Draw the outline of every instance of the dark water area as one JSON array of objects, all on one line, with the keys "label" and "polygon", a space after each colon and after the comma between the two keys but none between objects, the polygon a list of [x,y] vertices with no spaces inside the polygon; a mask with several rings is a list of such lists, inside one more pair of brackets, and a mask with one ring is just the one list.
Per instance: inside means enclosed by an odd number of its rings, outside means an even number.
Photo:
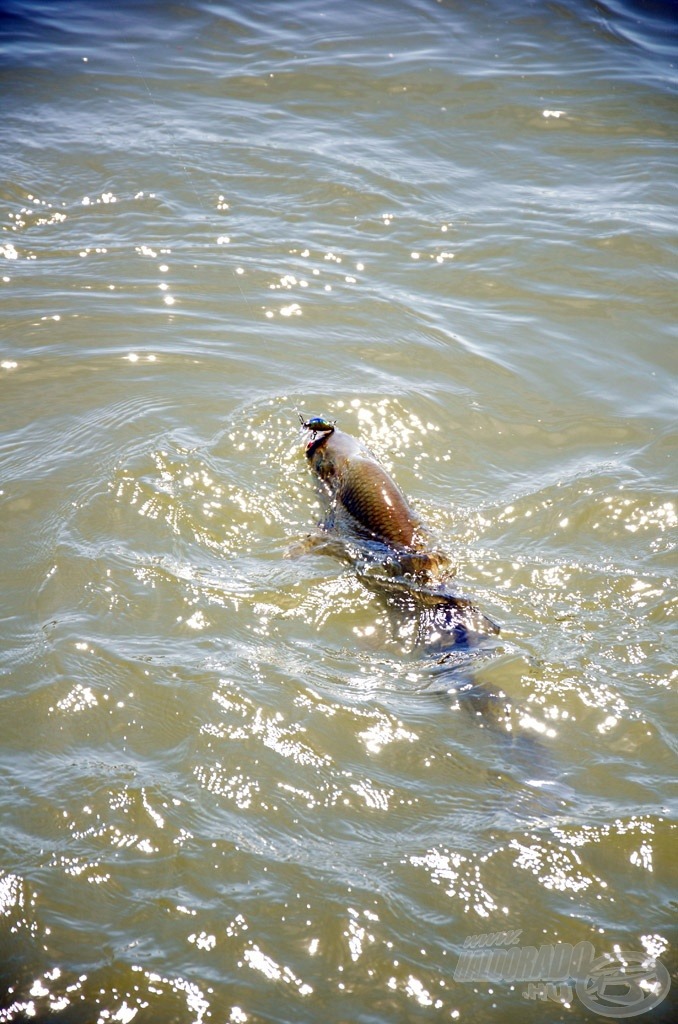
[{"label": "dark water area", "polygon": [[[434,0],[189,3],[17,2],[0,4],[0,478],[2,627],[0,649],[0,1021],[240,1024],[603,1021],[673,1021],[677,1004],[675,615],[678,32],[675,5],[647,0],[525,2]],[[400,486],[456,569],[454,585],[502,631],[441,664],[417,643],[405,606],[332,552],[299,552],[323,515],[299,436],[298,415],[327,417],[368,446]],[[532,980],[512,972],[505,951],[548,948]],[[564,951],[570,959],[557,982],[543,965]]]}]

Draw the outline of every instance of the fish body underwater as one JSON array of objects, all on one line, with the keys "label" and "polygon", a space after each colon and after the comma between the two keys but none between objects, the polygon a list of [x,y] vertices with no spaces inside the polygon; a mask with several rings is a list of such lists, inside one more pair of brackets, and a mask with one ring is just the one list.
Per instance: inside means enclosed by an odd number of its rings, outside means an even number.
[{"label": "fish body underwater", "polygon": [[455,573],[448,558],[437,548],[431,532],[379,461],[358,439],[336,428],[335,424],[320,416],[305,420],[300,416],[301,425],[307,430],[305,456],[316,478],[327,512],[318,532],[308,538],[303,550],[320,550],[351,564],[359,580],[385,604],[401,631],[413,636],[424,674],[430,677],[426,692],[453,707],[462,707],[510,745],[512,762],[520,762],[531,786],[552,785],[543,778],[554,775],[553,765],[538,741],[529,734],[512,732],[517,708],[503,692],[490,692],[476,680],[473,670],[476,655],[496,651],[499,627],[467,597],[453,590],[449,578]]}]

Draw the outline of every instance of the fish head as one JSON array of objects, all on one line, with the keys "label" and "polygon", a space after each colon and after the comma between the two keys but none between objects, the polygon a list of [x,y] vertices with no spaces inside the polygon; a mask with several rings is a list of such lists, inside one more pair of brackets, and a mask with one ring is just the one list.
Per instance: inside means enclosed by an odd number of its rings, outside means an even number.
[{"label": "fish head", "polygon": [[306,420],[298,413],[301,425],[303,429],[309,432],[307,436],[306,451],[307,456],[311,457],[312,452],[317,445],[326,439],[334,432],[336,421],[330,421],[323,417],[312,417]]}]

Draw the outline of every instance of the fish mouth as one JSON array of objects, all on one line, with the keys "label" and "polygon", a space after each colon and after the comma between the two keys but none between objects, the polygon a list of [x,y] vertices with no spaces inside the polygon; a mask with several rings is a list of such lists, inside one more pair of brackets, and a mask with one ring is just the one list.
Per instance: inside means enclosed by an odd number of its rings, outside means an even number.
[{"label": "fish mouth", "polygon": [[322,417],[312,417],[306,420],[299,413],[298,415],[302,429],[306,432],[305,436],[308,438],[305,449],[307,455],[322,440],[334,432],[336,421],[329,421]]},{"label": "fish mouth", "polygon": [[325,438],[329,436],[329,432],[321,432],[319,433],[308,428],[306,428],[306,437],[305,452],[307,456],[310,456],[315,449]]}]

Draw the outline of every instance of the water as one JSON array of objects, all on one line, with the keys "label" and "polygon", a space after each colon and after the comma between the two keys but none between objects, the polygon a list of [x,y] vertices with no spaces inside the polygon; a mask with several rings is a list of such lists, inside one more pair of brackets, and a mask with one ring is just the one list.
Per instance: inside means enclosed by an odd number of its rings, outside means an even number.
[{"label": "water", "polygon": [[[565,988],[532,999],[526,983],[454,980],[469,936],[522,928],[519,945],[592,942],[598,956],[618,948],[649,953],[676,971],[673,557],[675,540],[676,34],[671,5],[614,0],[603,3],[365,2],[122,4],[5,2],[0,30],[2,173],[0,225],[3,649],[0,878],[0,1020],[183,1022],[583,1021],[608,1019]],[[348,567],[326,556],[285,557],[321,514],[299,444],[297,413],[335,417],[382,458],[457,564],[457,585],[502,626],[501,647],[475,657],[472,678],[490,694],[507,693],[514,736],[440,697],[420,660],[394,636],[382,605]],[[642,1020],[673,1020],[674,990]]]}]

